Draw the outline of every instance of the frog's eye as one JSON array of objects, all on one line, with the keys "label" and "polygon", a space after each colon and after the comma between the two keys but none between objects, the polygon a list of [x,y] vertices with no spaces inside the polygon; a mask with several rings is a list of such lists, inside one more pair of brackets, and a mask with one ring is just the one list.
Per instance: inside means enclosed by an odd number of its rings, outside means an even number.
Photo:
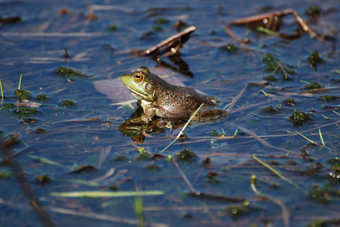
[{"label": "frog's eye", "polygon": [[144,77],[145,76],[141,73],[135,73],[134,76],[134,81],[138,83],[139,82],[143,81]]}]

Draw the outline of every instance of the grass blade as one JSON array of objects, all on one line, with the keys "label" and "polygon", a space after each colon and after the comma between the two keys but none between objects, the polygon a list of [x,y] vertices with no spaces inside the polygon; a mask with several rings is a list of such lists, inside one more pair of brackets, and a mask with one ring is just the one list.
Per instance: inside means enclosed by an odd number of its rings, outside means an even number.
[{"label": "grass blade", "polygon": [[138,223],[138,227],[144,227],[145,225],[145,220],[143,208],[143,201],[141,197],[135,197],[135,202],[134,206],[135,212],[137,216]]},{"label": "grass blade", "polygon": [[202,103],[193,114],[188,120],[185,125],[184,125],[182,129],[178,134],[176,138],[161,151],[160,154],[164,152],[166,150],[174,143],[177,141],[184,131],[193,118],[202,107],[203,107],[204,103]]},{"label": "grass blade", "polygon": [[300,189],[300,186],[294,183],[289,179],[285,177],[272,167],[266,163],[261,160],[257,157],[253,155],[254,156],[250,156],[254,159],[261,164],[267,168],[279,177],[287,182],[291,184],[298,189]]},{"label": "grass blade", "polygon": [[66,197],[77,198],[84,197],[93,198],[122,197],[146,196],[151,196],[162,195],[165,193],[162,191],[155,190],[153,191],[123,191],[119,192],[107,191],[85,191],[65,192],[54,192],[49,195],[60,197]]},{"label": "grass blade", "polygon": [[319,127],[319,135],[323,146],[325,146],[325,144],[322,133],[321,134],[321,130]]},{"label": "grass blade", "polygon": [[3,106],[4,100],[4,94],[1,80],[0,78],[0,84],[1,98],[1,103]]},{"label": "grass blade", "polygon": [[21,88],[22,78],[23,74],[21,74],[20,77],[18,86],[18,90],[22,89]]},{"label": "grass blade", "polygon": [[319,145],[317,143],[312,140],[308,138],[302,134],[296,131],[295,130],[296,133],[307,140],[311,143],[317,145]]}]

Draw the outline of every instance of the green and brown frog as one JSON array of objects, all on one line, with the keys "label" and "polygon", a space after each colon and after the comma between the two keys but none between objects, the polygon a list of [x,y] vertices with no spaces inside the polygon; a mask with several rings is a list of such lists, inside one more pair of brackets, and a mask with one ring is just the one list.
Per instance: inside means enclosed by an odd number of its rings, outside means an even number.
[{"label": "green and brown frog", "polygon": [[128,73],[121,76],[121,80],[126,87],[131,91],[132,95],[136,98],[143,110],[144,114],[140,117],[140,121],[146,123],[151,121],[157,117],[166,119],[181,120],[188,119],[201,105],[203,102],[203,107],[195,116],[192,120],[201,121],[207,121],[216,119],[227,115],[227,111],[215,108],[218,102],[216,98],[198,93],[194,89],[187,87],[183,87],[172,85],[159,77],[151,73],[147,67],[142,66],[137,68],[133,74]]}]

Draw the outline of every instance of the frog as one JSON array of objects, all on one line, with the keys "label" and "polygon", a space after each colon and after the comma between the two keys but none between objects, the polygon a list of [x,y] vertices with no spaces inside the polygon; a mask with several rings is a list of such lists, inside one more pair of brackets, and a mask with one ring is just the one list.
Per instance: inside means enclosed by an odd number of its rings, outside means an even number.
[{"label": "frog", "polygon": [[127,73],[122,75],[120,79],[125,86],[129,89],[131,93],[137,100],[143,110],[144,114],[141,118],[141,122],[150,122],[156,117],[160,118],[181,120],[190,118],[197,109],[203,104],[203,108],[200,109],[193,119],[197,121],[203,121],[206,119],[215,119],[227,115],[227,111],[216,108],[218,101],[215,97],[209,96],[199,93],[192,88],[173,85],[167,82],[158,76],[154,74],[145,66],[139,66],[134,73]]}]

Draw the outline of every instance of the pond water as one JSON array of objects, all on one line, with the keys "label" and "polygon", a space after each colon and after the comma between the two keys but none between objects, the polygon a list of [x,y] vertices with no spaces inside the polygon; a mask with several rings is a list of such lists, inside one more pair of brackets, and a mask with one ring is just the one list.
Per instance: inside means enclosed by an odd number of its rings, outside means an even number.
[{"label": "pond water", "polygon": [[[340,194],[340,50],[338,45],[340,28],[340,1],[262,1],[258,3],[247,1],[167,1],[156,4],[152,1],[42,1],[35,0],[21,1],[0,0],[0,77],[4,95],[0,108],[0,135],[3,141],[13,141],[2,149],[0,171],[0,226],[90,226],[94,224],[102,226],[296,226],[339,226]],[[185,136],[164,150],[176,137],[181,128],[137,126],[122,129],[121,125],[130,117],[138,106],[135,101],[125,105],[120,103],[133,99],[128,90],[119,80],[122,74],[133,71],[140,66],[146,66],[155,74],[166,77],[172,83],[191,87],[220,100],[219,107],[230,110],[229,118],[203,123],[192,122],[185,130]],[[292,14],[282,17],[279,33],[272,34],[249,29],[248,24],[230,26],[240,39],[247,38],[251,41],[244,46],[225,32],[225,24],[239,18],[293,8],[323,40],[319,40],[302,31]],[[179,28],[194,25],[197,29],[181,49],[181,65],[164,56],[157,62],[148,57],[135,56],[134,51],[148,48],[177,33]],[[18,98],[14,94],[18,86],[30,92],[28,107],[16,107]],[[75,69],[79,74],[57,74],[56,69]],[[312,16],[305,12],[312,7],[319,10]],[[307,117],[305,122],[297,122],[289,118]],[[80,192],[76,197],[66,197],[68,192]],[[92,199],[86,192],[98,192]],[[183,63],[191,74],[183,73]],[[107,197],[99,192],[110,192],[112,197]],[[183,27],[174,27],[180,20]]]}]

